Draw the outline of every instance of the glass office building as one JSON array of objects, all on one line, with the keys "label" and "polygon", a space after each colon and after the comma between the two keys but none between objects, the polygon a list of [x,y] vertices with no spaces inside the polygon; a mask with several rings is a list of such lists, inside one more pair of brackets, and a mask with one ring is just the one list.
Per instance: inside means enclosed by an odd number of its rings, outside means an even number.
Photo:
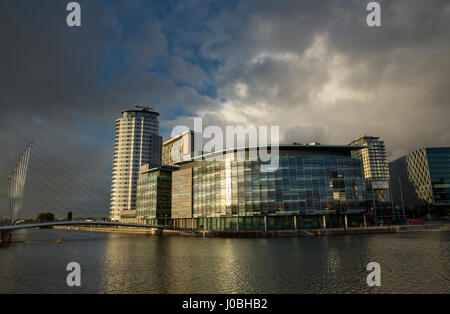
[{"label": "glass office building", "polygon": [[[235,150],[221,152],[222,161],[194,160],[184,161],[177,164],[184,173],[184,178],[189,172],[193,180],[185,182],[181,179],[184,201],[178,205],[177,211],[186,215],[178,215],[172,222],[174,226],[187,226],[194,229],[217,230],[255,230],[316,228],[352,226],[363,225],[363,215],[366,211],[365,204],[366,198],[362,165],[360,159],[352,157],[351,152],[361,147],[353,146],[291,145],[280,145],[279,150],[279,166],[275,172],[261,172],[262,161],[258,160],[250,160],[248,149],[245,150],[246,159],[238,161]],[[177,190],[177,185],[174,181],[172,191]],[[191,186],[186,190],[188,182]]]},{"label": "glass office building", "polygon": [[421,214],[432,212],[443,214],[450,211],[450,147],[442,147],[440,148],[423,148],[409,154],[389,163],[390,172],[393,184],[392,189],[395,202],[400,206],[404,206],[408,210],[413,210],[414,213]]},{"label": "glass office building", "polygon": [[433,200],[433,204],[437,206],[443,206],[450,207],[450,147],[445,148],[427,148],[427,157],[431,181],[432,189]]},{"label": "glass office building", "polygon": [[139,223],[155,225],[163,225],[167,224],[171,217],[171,191],[172,171],[178,168],[170,167],[161,167],[149,169],[149,165],[141,166],[139,178],[137,184],[136,217]]}]

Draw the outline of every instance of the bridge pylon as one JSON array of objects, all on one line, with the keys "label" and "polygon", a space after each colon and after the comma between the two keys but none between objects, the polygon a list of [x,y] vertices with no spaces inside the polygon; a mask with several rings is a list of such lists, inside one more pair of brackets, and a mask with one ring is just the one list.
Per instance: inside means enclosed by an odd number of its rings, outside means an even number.
[{"label": "bridge pylon", "polygon": [[13,168],[8,177],[8,194],[10,210],[10,220],[12,225],[15,217],[22,208],[24,193],[26,178],[31,152],[32,146],[34,142],[32,142],[26,146],[24,150],[20,153],[16,159],[14,168]]}]

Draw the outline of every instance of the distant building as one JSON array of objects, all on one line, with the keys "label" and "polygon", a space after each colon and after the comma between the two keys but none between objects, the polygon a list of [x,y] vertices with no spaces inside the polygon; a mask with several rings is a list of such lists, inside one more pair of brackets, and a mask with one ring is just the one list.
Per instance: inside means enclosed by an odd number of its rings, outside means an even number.
[{"label": "distant building", "polygon": [[122,117],[116,120],[115,129],[114,155],[111,194],[111,207],[110,214],[111,220],[116,221],[132,222],[136,215],[136,189],[139,172],[139,167],[144,164],[149,164],[153,166],[159,166],[161,163],[162,137],[158,135],[159,130],[158,113],[149,108],[137,107],[137,109],[127,110],[122,111]]},{"label": "distant building", "polygon": [[352,141],[349,145],[354,146],[363,146],[363,149],[352,151],[352,156],[361,160],[363,168],[366,190],[368,194],[368,198],[375,202],[377,211],[380,209],[384,209],[391,208],[391,201],[389,185],[389,179],[390,181],[388,162],[387,162],[385,146],[384,142],[378,137],[368,136],[364,136],[356,140]]},{"label": "distant building", "polygon": [[167,165],[173,165],[174,163],[189,159],[193,157],[194,147],[194,132],[191,130],[187,130],[163,143],[162,154],[162,164]]},{"label": "distant building", "polygon": [[419,214],[427,214],[430,212],[442,213],[449,212],[450,206],[450,147],[443,147],[439,148],[422,148],[418,150],[389,163],[390,174],[392,179],[392,190],[395,203],[402,205],[409,210],[414,210]]}]

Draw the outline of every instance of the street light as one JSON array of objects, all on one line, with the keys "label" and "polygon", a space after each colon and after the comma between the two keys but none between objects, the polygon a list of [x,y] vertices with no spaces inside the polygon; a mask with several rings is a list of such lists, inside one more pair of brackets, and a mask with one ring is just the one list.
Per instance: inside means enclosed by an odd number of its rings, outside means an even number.
[{"label": "street light", "polygon": [[401,180],[400,177],[398,177],[400,192],[402,206],[403,216],[403,217],[406,222],[406,217],[405,213],[404,202],[402,188]]},{"label": "street light", "polygon": [[393,219],[395,219],[395,213],[393,197],[392,186],[392,182],[390,177],[389,180],[389,187],[391,203],[392,215]]},{"label": "street light", "polygon": [[373,204],[374,218],[376,224],[377,215],[376,214],[376,209],[375,198],[374,194],[373,183],[371,183],[371,187],[372,195]]}]

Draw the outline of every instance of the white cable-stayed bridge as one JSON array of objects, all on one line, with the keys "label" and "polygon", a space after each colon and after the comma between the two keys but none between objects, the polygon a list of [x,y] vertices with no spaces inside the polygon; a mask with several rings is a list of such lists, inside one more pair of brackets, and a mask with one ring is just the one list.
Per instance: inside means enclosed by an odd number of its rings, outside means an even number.
[{"label": "white cable-stayed bridge", "polygon": [[[68,225],[92,225],[129,226],[147,228],[164,228],[160,226],[126,224],[106,221],[109,205],[109,195],[97,186],[83,177],[60,159],[35,142],[31,142],[21,151],[10,165],[0,173],[0,215],[9,218],[10,226],[0,226],[0,231],[4,232],[12,230],[45,226]],[[36,213],[51,212],[60,220],[53,222],[42,222],[14,225],[21,218],[35,217]],[[63,220],[70,212],[77,221]]]}]

